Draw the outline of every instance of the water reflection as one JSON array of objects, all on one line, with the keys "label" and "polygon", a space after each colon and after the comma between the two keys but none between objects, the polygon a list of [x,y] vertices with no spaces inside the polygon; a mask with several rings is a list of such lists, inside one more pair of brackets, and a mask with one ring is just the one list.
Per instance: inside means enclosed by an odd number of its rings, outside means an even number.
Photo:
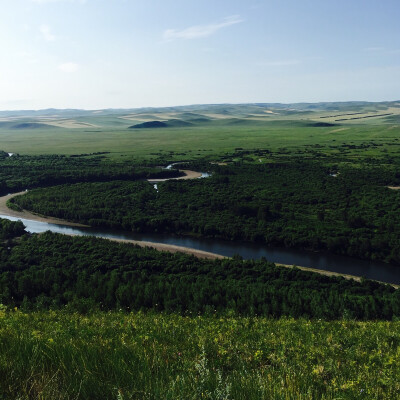
[{"label": "water reflection", "polygon": [[[139,234],[125,231],[95,228],[81,228],[22,219],[28,233],[41,233],[49,230],[56,233],[93,236],[107,238],[148,241],[148,242],[169,244],[191,248],[228,256],[239,254],[245,259],[259,259],[263,257],[270,261],[278,263],[303,266],[346,274],[360,276],[385,282],[400,284],[400,268],[396,266],[374,261],[363,260],[321,252],[313,252],[294,249],[270,247],[262,244],[242,242],[234,242],[212,239],[182,237],[170,234],[153,234],[149,233]],[[20,218],[0,215],[0,217],[15,221]]]}]

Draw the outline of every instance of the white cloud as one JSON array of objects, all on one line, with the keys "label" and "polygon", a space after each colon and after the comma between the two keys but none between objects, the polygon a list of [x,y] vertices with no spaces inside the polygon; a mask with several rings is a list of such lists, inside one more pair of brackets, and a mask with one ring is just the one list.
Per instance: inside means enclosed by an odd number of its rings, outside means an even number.
[{"label": "white cloud", "polygon": [[79,65],[75,63],[71,62],[67,62],[67,63],[60,64],[58,67],[59,70],[66,73],[72,73],[76,72],[79,68]]},{"label": "white cloud", "polygon": [[219,30],[244,21],[238,16],[231,16],[224,18],[221,22],[205,25],[198,25],[183,29],[184,30],[169,29],[164,32],[163,36],[165,40],[184,39],[193,39],[205,37],[209,36],[215,33]]},{"label": "white cloud", "polygon": [[43,37],[46,41],[55,41],[56,39],[56,37],[52,34],[51,29],[48,25],[42,24],[39,29]]}]

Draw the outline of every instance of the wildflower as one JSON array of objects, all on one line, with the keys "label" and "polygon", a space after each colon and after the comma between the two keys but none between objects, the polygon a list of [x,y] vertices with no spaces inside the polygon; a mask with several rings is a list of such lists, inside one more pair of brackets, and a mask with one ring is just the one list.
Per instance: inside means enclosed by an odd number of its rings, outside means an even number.
[{"label": "wildflower", "polygon": [[254,355],[254,359],[257,360],[261,359],[263,355],[263,351],[261,350],[257,350]]}]

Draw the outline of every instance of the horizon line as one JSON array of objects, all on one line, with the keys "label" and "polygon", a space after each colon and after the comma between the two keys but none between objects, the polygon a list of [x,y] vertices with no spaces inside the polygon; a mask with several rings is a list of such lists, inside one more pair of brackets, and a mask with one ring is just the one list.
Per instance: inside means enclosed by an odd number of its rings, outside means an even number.
[{"label": "horizon line", "polygon": [[385,103],[400,103],[400,99],[396,99],[394,100],[373,101],[365,100],[352,100],[346,101],[342,100],[336,101],[322,101],[310,102],[306,101],[294,102],[239,102],[205,103],[195,103],[166,106],[151,106],[129,107],[117,107],[95,108],[70,108],[72,107],[58,108],[51,107],[45,108],[31,109],[27,108],[21,109],[0,109],[0,113],[9,112],[36,112],[53,110],[56,111],[101,111],[124,110],[156,109],[202,106],[245,105],[294,105],[305,104],[309,105],[316,104],[333,104],[356,103],[366,103],[370,104]]}]

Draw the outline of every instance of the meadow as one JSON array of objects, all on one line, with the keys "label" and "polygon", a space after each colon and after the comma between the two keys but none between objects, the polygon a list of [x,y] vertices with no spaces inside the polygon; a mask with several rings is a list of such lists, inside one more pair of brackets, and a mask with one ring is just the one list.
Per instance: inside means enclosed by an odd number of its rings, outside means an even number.
[{"label": "meadow", "polygon": [[361,322],[347,321],[327,322],[318,320],[249,318],[233,316],[181,316],[176,314],[111,312],[86,315],[64,312],[36,312],[27,314],[18,310],[7,310],[0,310],[0,398],[37,399],[218,399],[268,400],[273,399],[397,399],[400,395],[400,322]]},{"label": "meadow", "polygon": [[[267,149],[273,152],[308,154],[312,149],[329,156],[340,154],[342,144],[348,144],[357,147],[362,146],[362,152],[353,149],[353,155],[366,157],[384,153],[388,154],[397,153],[396,141],[400,132],[399,121],[400,107],[398,102],[384,105],[377,103],[357,106],[345,103],[340,106],[336,114],[345,115],[361,112],[365,115],[381,115],[390,110],[393,114],[359,120],[331,121],[325,117],[332,115],[332,105],[318,108],[294,109],[290,105],[285,107],[256,105],[195,106],[171,109],[159,109],[131,112],[118,110],[100,113],[78,112],[73,121],[91,125],[73,129],[67,124],[61,124],[66,119],[61,115],[53,118],[61,127],[46,124],[50,117],[33,115],[3,116],[0,122],[0,137],[1,149],[8,152],[33,155],[46,154],[76,154],[100,152],[107,152],[112,159],[156,160],[160,158],[172,161],[177,160],[190,160],[203,158],[220,159],[238,149],[248,150]],[[164,121],[169,125],[165,128],[129,129],[129,127],[151,120]],[[370,142],[376,143],[380,148],[368,147]],[[73,118],[68,115],[68,122]]]}]

